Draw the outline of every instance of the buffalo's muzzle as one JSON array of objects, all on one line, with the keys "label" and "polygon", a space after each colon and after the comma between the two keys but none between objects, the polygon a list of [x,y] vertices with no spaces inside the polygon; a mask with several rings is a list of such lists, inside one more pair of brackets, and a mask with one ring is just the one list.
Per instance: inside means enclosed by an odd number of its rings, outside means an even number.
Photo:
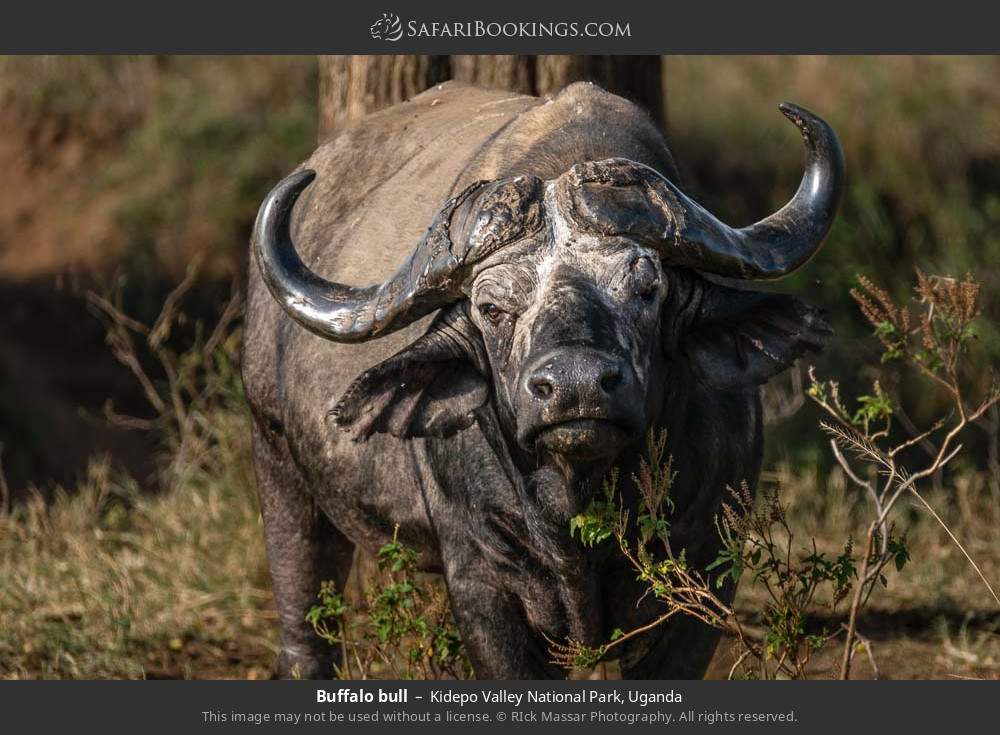
[{"label": "buffalo's muzzle", "polygon": [[616,453],[627,440],[629,431],[641,425],[641,416],[636,414],[637,407],[642,405],[633,371],[625,361],[613,355],[591,349],[563,349],[548,354],[535,361],[523,372],[518,399],[518,432],[521,443],[528,448],[538,442],[551,451],[575,457],[598,457]]}]

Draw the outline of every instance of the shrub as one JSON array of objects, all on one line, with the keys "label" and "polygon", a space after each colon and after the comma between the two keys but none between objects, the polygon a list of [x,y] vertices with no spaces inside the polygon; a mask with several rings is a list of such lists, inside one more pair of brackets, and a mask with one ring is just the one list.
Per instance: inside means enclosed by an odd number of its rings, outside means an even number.
[{"label": "shrub", "polygon": [[458,632],[452,620],[447,596],[440,578],[417,573],[417,552],[398,540],[398,525],[391,542],[381,547],[377,555],[377,575],[369,583],[366,605],[355,611],[331,582],[324,582],[318,595],[319,603],[310,609],[306,618],[318,635],[332,645],[340,648],[341,662],[334,672],[339,679],[367,679],[375,675],[387,674],[399,679],[470,678],[472,671]]}]

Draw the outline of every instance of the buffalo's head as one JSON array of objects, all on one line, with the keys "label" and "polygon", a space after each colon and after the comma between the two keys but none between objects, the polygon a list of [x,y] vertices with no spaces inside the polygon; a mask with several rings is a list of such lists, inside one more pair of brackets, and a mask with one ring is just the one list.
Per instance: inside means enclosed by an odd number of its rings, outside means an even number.
[{"label": "buffalo's head", "polygon": [[291,207],[314,175],[302,170],[281,182],[262,205],[255,228],[254,248],[260,269],[274,297],[297,322],[322,337],[341,342],[366,340],[395,330],[435,310],[442,310],[431,329],[411,346],[360,376],[333,409],[336,422],[362,439],[377,431],[402,436],[444,435],[467,426],[490,399],[512,448],[528,455],[543,453],[572,461],[611,460],[624,445],[641,437],[658,415],[678,370],[718,390],[748,390],[777,374],[808,349],[818,350],[830,331],[817,311],[792,297],[722,286],[703,273],[738,280],[769,280],[791,273],[815,254],[831,225],[842,189],[844,164],[836,136],[825,122],[801,108],[783,104],[782,111],[801,129],[808,152],[807,168],[796,195],[780,211],[751,226],[736,230],[722,223],[653,169],[623,158],[581,163],[550,182],[527,176],[475,183],[446,203],[398,272],[384,283],[361,288],[329,282],[309,270],[296,255],[288,230]]}]

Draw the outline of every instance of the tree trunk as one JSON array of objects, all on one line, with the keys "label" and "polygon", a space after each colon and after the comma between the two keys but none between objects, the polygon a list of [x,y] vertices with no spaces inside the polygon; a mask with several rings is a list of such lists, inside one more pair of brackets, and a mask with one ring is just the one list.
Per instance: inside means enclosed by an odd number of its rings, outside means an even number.
[{"label": "tree trunk", "polygon": [[509,89],[517,92],[541,96],[554,94],[568,84],[578,81],[592,81],[612,92],[635,102],[648,111],[659,126],[665,119],[662,61],[660,56],[597,56],[575,55],[501,56],[451,56],[451,70],[453,78],[486,87]]},{"label": "tree trunk", "polygon": [[637,103],[649,112],[658,125],[662,125],[665,119],[662,61],[660,56],[506,55],[466,55],[444,56],[410,55],[374,55],[370,56],[321,56],[319,60],[319,139],[324,141],[339,125],[368,113],[403,101],[436,84],[451,78],[489,88],[508,89],[515,92],[542,96],[555,93],[567,84],[577,81],[592,81],[611,91]]},{"label": "tree trunk", "polygon": [[340,55],[342,56],[319,56],[319,140],[323,141],[340,125],[374,111],[402,102],[432,86],[450,78],[448,56],[408,55]]},{"label": "tree trunk", "polygon": [[523,94],[538,94],[535,84],[535,70],[537,57],[512,55],[456,55],[451,57],[451,72],[454,79],[487,88],[504,89]]}]

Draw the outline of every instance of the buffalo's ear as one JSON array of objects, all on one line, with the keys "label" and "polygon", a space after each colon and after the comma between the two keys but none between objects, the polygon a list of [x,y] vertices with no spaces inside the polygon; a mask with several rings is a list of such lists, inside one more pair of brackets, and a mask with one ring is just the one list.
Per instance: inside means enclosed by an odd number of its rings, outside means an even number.
[{"label": "buffalo's ear", "polygon": [[448,435],[469,426],[474,420],[474,412],[488,401],[490,387],[483,375],[487,364],[463,303],[439,314],[427,332],[412,344],[359,376],[349,387],[329,414],[337,426],[352,433],[358,442],[376,433],[387,433],[400,438]]},{"label": "buffalo's ear", "polygon": [[792,365],[795,360],[807,352],[820,353],[833,332],[822,310],[790,295],[740,290],[707,283],[701,305],[683,348],[696,375],[708,386],[721,390],[746,390],[760,385]]}]

